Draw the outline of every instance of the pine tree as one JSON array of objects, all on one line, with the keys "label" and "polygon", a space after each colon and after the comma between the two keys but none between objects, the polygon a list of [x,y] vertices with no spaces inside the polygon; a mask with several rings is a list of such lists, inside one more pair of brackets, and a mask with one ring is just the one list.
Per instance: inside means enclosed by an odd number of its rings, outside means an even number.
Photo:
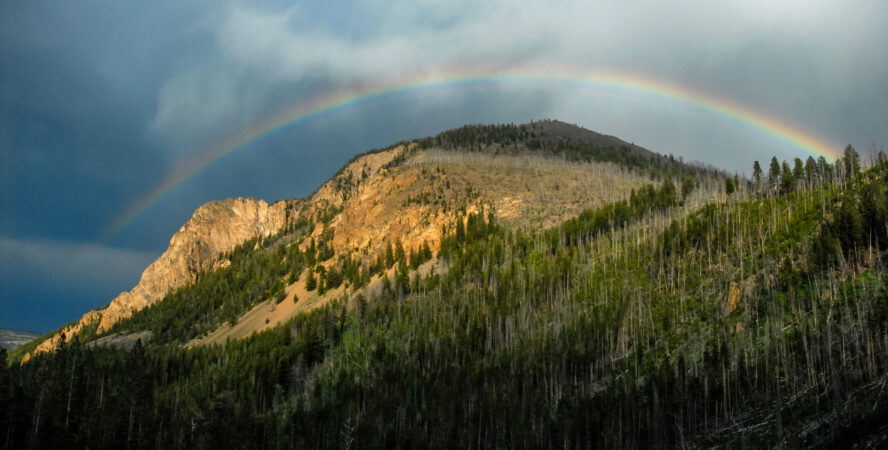
[{"label": "pine tree", "polygon": [[675,185],[669,177],[665,178],[657,195],[657,199],[655,203],[655,207],[662,208],[672,206],[678,203]]},{"label": "pine tree", "polygon": [[734,181],[732,178],[728,177],[725,180],[725,192],[728,196],[729,195],[733,194],[735,190]]},{"label": "pine tree", "polygon": [[805,179],[805,174],[806,174],[803,161],[799,158],[794,158],[793,176],[795,183],[799,183]]},{"label": "pine tree", "polygon": [[816,175],[818,171],[817,167],[817,163],[813,157],[809,156],[806,161],[804,167],[806,179],[809,185],[809,187],[814,185]]},{"label": "pine tree", "polygon": [[395,263],[399,263],[403,261],[406,262],[406,258],[407,259],[405,250],[401,241],[397,239],[396,246],[394,256]]},{"label": "pine tree", "polygon": [[423,240],[420,253],[421,253],[423,261],[428,261],[432,259],[433,258],[433,254],[429,244],[427,240]]},{"label": "pine tree", "polygon": [[781,166],[775,155],[771,160],[768,176],[769,186],[772,189],[777,186],[780,178]]},{"label": "pine tree", "polygon": [[781,193],[788,193],[794,191],[795,182],[792,170],[790,169],[789,164],[784,161],[782,165],[781,183],[780,184]]},{"label": "pine tree", "polygon": [[694,189],[695,183],[693,176],[689,175],[682,176],[681,189],[681,199],[683,203]]},{"label": "pine tree", "polygon": [[403,260],[399,260],[398,267],[396,273],[396,287],[400,295],[406,295],[409,291],[409,269],[407,263]]},{"label": "pine tree", "polygon": [[395,259],[394,252],[391,245],[387,243],[385,251],[385,265],[386,269],[392,268],[395,263]]},{"label": "pine tree", "polygon": [[762,187],[761,186],[762,170],[759,161],[755,160],[753,164],[753,173],[752,173],[755,186],[755,189],[758,190]]},{"label": "pine tree", "polygon": [[305,289],[310,292],[311,291],[315,290],[317,287],[317,280],[315,276],[313,271],[308,271],[308,277],[306,281]]},{"label": "pine tree", "polygon": [[863,218],[856,204],[846,200],[842,204],[837,214],[836,221],[837,228],[839,231],[839,240],[841,244],[843,252],[847,255],[851,254],[856,246],[864,242]]},{"label": "pine tree", "polygon": [[318,295],[324,295],[326,291],[327,287],[326,282],[326,275],[327,271],[325,266],[318,264],[316,267],[315,271],[318,275],[317,285]]},{"label": "pine tree", "polygon": [[860,172],[860,164],[859,155],[855,149],[850,144],[846,146],[843,153],[846,177],[850,179],[850,178],[854,176]]}]

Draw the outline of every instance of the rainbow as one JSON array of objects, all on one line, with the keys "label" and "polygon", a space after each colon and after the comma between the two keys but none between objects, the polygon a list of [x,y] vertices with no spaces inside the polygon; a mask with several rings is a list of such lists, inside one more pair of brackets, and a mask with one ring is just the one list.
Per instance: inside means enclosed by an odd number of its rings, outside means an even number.
[{"label": "rainbow", "polygon": [[546,65],[514,67],[504,69],[484,67],[432,73],[418,73],[374,81],[329,92],[271,114],[201,149],[194,157],[177,167],[158,184],[114,219],[99,237],[99,242],[108,242],[159,201],[184,182],[198,174],[214,162],[271,134],[332,113],[383,99],[438,89],[455,89],[490,86],[528,85],[534,87],[549,87],[555,85],[580,88],[592,88],[608,92],[642,95],[650,98],[687,104],[763,133],[814,156],[834,159],[838,156],[837,147],[810,133],[728,99],[697,90],[635,74],[604,70],[590,70]]}]

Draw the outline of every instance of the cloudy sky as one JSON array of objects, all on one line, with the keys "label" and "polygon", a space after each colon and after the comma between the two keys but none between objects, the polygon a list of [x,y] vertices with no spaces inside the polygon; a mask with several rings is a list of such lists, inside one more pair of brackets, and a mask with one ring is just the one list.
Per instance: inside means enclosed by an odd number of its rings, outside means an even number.
[{"label": "cloudy sky", "polygon": [[871,144],[888,147],[888,3],[881,0],[569,1],[558,2],[386,0],[287,3],[160,0],[150,2],[4,0],[0,2],[0,327],[48,332],[135,285],[143,268],[165,249],[171,236],[201,202],[246,195],[270,200],[307,195],[357,152],[471,123],[515,122],[555,117],[653,149],[744,173],[755,159],[805,157],[803,150],[762,131],[679,100],[542,80],[526,83],[492,82],[390,95],[336,110],[255,140],[182,182],[116,233],[106,233],[118,217],[145,198],[159,183],[214,145],[280,111],[308,104],[326,95],[399,80],[416,83],[483,65],[494,79],[498,72],[524,67],[555,76],[589,70],[630,74],[713,96],[775,119],[839,149],[850,142],[864,154]]}]

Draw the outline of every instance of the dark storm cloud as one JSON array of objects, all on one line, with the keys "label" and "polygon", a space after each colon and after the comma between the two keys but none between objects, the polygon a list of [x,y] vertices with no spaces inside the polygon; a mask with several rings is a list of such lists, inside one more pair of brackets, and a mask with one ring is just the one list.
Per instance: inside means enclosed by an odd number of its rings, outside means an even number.
[{"label": "dark storm cloud", "polygon": [[[799,150],[758,131],[685,104],[646,97],[610,95],[556,86],[517,91],[512,88],[424,93],[376,101],[353,110],[340,111],[254,142],[184,183],[143,214],[110,243],[118,250],[90,243],[111,220],[144,195],[177,164],[198,154],[207,144],[274,111],[337,88],[406,73],[440,74],[473,63],[559,65],[629,72],[710,93],[815,133],[840,146],[850,142],[863,151],[869,142],[888,144],[888,42],[884,38],[888,3],[872,1],[616,1],[514,2],[368,0],[361,2],[153,2],[37,1],[4,3],[0,19],[0,233],[6,243],[63,242],[89,246],[91,252],[161,253],[171,235],[201,202],[232,196],[254,196],[270,200],[306,195],[356,152],[471,122],[520,122],[547,117],[559,118],[658,150],[744,172],[754,159],[797,157]],[[131,288],[142,260],[134,256],[127,265],[133,276],[88,277],[66,304],[87,305],[97,294]],[[29,273],[43,273],[62,289],[83,274],[48,257],[31,261]],[[44,298],[49,306],[56,295],[18,281],[15,289],[4,289],[0,303],[21,305],[23,298]],[[12,255],[0,252],[0,278],[10,280],[18,277]],[[56,253],[61,261],[70,253],[67,245],[41,245],[41,255]],[[71,308],[60,308],[56,322],[71,320]],[[0,326],[13,326],[22,309]]]},{"label": "dark storm cloud", "polygon": [[[80,313],[103,302],[135,282],[148,259],[143,257],[120,260],[120,250],[99,247],[89,243],[105,223],[134,196],[148,188],[168,170],[166,157],[145,130],[155,111],[155,93],[166,77],[167,63],[186,56],[182,52],[197,45],[158,39],[166,26],[174,25],[172,33],[182,33],[175,28],[177,14],[184,9],[153,3],[142,11],[120,2],[4,2],[0,16],[0,187],[0,277],[2,281],[0,327],[21,327],[39,331],[67,322]],[[145,249],[144,240],[137,236],[127,246]],[[68,242],[64,245],[51,245],[46,242]],[[80,265],[84,258],[92,264]],[[156,240],[149,248],[157,249]],[[103,257],[95,261],[90,255]]]},{"label": "dark storm cloud", "polygon": [[0,76],[0,142],[3,148],[3,221],[0,233],[29,236],[55,235],[71,239],[91,239],[95,230],[133,195],[147,187],[167,170],[165,158],[146,136],[146,125],[154,111],[154,94],[164,75],[157,67],[178,57],[158,51],[166,45],[155,37],[162,22],[152,23],[150,11],[135,11],[116,3],[108,5],[91,2],[18,2],[5,5],[0,24],[0,65],[3,69]]},{"label": "dark storm cloud", "polygon": [[138,280],[138,275],[158,254],[105,248],[97,245],[62,241],[11,239],[0,236],[0,293],[3,299],[0,303],[0,328],[7,328],[44,331],[74,319],[87,310],[104,305],[121,291],[119,286],[134,285]]}]

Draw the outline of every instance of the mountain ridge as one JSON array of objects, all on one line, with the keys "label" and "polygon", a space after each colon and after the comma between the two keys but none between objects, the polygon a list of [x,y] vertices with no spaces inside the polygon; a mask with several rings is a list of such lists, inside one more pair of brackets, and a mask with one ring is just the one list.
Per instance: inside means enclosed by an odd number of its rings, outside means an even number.
[{"label": "mountain ridge", "polygon": [[[116,323],[155,303],[174,290],[193,283],[201,273],[226,263],[216,259],[249,239],[269,237],[303,217],[312,217],[313,227],[300,245],[304,249],[311,239],[319,240],[328,228],[335,229],[330,245],[338,251],[364,251],[372,256],[380,253],[382,244],[391,245],[397,240],[410,249],[428,241],[434,251],[441,227],[453,225],[454,203],[463,202],[467,213],[486,207],[495,211],[501,220],[523,222],[531,226],[551,226],[593,204],[629,197],[630,190],[643,186],[647,175],[633,172],[646,160],[679,168],[685,166],[634,144],[559,121],[549,120],[520,125],[470,125],[443,132],[435,137],[421,138],[358,154],[312,193],[301,199],[282,200],[270,205],[261,200],[237,198],[203,204],[171,239],[169,249],[145,270],[137,286],[113,299],[108,306],[88,313],[33,349],[38,353],[53,349],[63,332],[68,340],[77,334],[89,341],[111,330]],[[467,174],[432,172],[432,168],[453,167]],[[594,156],[603,149],[609,152],[597,160]],[[557,195],[546,194],[563,189],[569,193]],[[494,136],[492,140],[478,141],[485,134]],[[599,198],[581,194],[593,191]],[[328,224],[318,218],[330,215]],[[522,174],[527,180],[517,179],[515,174]],[[575,198],[566,202],[562,197]]]}]

